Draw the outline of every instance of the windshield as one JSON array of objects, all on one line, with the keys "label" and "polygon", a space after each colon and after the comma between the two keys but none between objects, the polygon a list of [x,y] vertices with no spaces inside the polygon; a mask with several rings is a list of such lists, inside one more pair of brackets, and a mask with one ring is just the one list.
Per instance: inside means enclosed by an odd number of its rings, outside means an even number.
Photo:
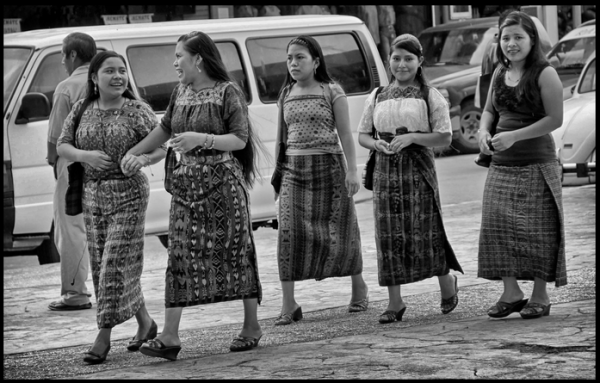
[{"label": "windshield", "polygon": [[424,65],[428,66],[441,65],[480,65],[488,43],[494,36],[495,28],[484,27],[486,28],[466,29],[459,29],[448,31],[431,32],[420,35],[419,39],[423,46],[425,60]]},{"label": "windshield", "polygon": [[582,78],[581,84],[580,86],[579,93],[595,92],[596,90],[595,86],[596,82],[596,61],[594,58],[588,67]]},{"label": "windshield", "polygon": [[586,38],[573,39],[560,42],[552,49],[548,55],[548,59],[551,65],[559,72],[562,70],[577,69],[582,69],[590,56],[595,50],[595,36],[585,37]]},{"label": "windshield", "polygon": [[5,114],[6,112],[7,105],[21,76],[27,62],[32,52],[32,50],[28,48],[16,48],[14,47],[10,48],[4,47],[4,105],[3,109]]}]

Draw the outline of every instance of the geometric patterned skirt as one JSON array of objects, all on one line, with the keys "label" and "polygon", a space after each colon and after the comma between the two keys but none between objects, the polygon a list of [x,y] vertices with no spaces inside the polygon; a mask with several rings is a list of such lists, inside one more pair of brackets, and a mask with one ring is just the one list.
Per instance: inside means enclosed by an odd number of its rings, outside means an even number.
[{"label": "geometric patterned skirt", "polygon": [[143,267],[143,257],[145,218],[149,195],[149,183],[145,174],[140,172],[130,177],[119,179],[87,180],[84,185],[83,210],[93,283],[97,304],[97,328],[111,328],[132,318],[144,303],[140,279]]},{"label": "geometric patterned skirt", "polygon": [[567,284],[562,201],[562,188],[558,162],[513,167],[490,165],[484,189],[482,219],[479,243],[478,268],[478,277],[493,280],[499,280],[503,277],[514,277],[518,280],[532,281],[536,277],[548,282],[555,281],[556,288]]},{"label": "geometric patterned skirt", "polygon": [[169,221],[168,246],[168,264],[166,272],[165,305],[167,308],[192,306],[234,300],[256,298],[261,302],[262,294],[252,229],[249,199],[240,164],[228,151],[214,156],[210,155],[195,157],[182,155],[181,163],[172,171],[172,198]]},{"label": "geometric patterned skirt", "polygon": [[433,151],[428,148],[412,150],[404,150],[392,156],[376,151],[375,166],[373,178],[373,201],[378,268],[379,286],[392,286],[406,284],[437,276],[447,275],[450,269],[463,272],[449,243],[443,225]]},{"label": "geometric patterned skirt", "polygon": [[279,223],[277,249],[280,281],[299,281],[309,279],[321,280],[325,278],[356,275],[362,273],[362,257],[360,236],[353,197],[349,197],[345,182],[347,169],[344,154],[322,154],[318,155],[288,155],[284,164],[282,182],[279,197]]}]

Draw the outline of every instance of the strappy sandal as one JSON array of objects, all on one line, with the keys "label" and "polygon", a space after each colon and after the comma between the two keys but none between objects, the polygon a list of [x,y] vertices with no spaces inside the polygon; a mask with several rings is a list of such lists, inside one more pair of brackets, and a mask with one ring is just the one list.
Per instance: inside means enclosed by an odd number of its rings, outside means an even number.
[{"label": "strappy sandal", "polygon": [[153,339],[148,341],[148,343],[140,347],[139,350],[141,353],[148,356],[164,358],[170,360],[176,360],[177,356],[181,349],[181,346],[165,346],[163,342],[158,339]]},{"label": "strappy sandal", "polygon": [[441,301],[441,308],[442,314],[447,314],[451,312],[457,307],[458,303],[458,290],[459,292],[457,281],[458,279],[456,275],[453,275],[455,279],[455,294],[451,297],[446,299],[442,298]]},{"label": "strappy sandal", "polygon": [[[528,299],[522,299],[511,303],[499,301],[493,306],[488,309],[488,316],[495,318],[502,318],[506,317],[512,313],[521,311],[527,305]],[[495,308],[497,313],[489,312]]]},{"label": "strappy sandal", "polygon": [[398,321],[402,321],[402,318],[404,313],[406,309],[406,305],[405,307],[398,311],[397,312],[392,310],[387,310],[382,314],[381,314],[378,322],[382,324],[391,323],[397,320]]},{"label": "strappy sandal", "polygon": [[128,350],[134,352],[134,351],[138,351],[142,344],[148,341],[149,340],[154,339],[157,335],[157,330],[158,330],[156,322],[153,320],[152,324],[145,338],[140,340],[136,339],[135,340],[135,335],[129,343],[127,347]]},{"label": "strappy sandal", "polygon": [[262,337],[262,333],[258,338],[247,337],[241,336],[234,338],[230,345],[230,351],[234,352],[245,351],[257,347],[259,342]]},{"label": "strappy sandal", "polygon": [[545,305],[539,303],[533,302],[524,306],[522,310],[520,310],[520,314],[523,319],[530,319],[539,318],[543,316],[548,316],[550,312],[551,304]]},{"label": "strappy sandal", "polygon": [[369,299],[368,294],[365,298],[354,302],[350,302],[349,306],[348,307],[348,312],[358,312],[367,311],[368,307]]},{"label": "strappy sandal", "polygon": [[303,318],[301,307],[300,306],[294,311],[289,313],[283,314],[280,315],[276,320],[275,325],[288,325],[292,323],[294,321],[298,321]]}]

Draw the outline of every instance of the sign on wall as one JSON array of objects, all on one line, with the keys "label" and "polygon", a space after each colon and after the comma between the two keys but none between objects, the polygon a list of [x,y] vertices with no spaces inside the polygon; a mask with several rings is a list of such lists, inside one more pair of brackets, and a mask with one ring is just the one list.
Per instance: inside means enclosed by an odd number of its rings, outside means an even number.
[{"label": "sign on wall", "polygon": [[467,19],[472,19],[472,9],[470,5],[450,5],[450,20]]},{"label": "sign on wall", "polygon": [[20,24],[21,18],[13,18],[9,19],[4,19],[4,34],[12,33],[21,32],[21,29]]}]

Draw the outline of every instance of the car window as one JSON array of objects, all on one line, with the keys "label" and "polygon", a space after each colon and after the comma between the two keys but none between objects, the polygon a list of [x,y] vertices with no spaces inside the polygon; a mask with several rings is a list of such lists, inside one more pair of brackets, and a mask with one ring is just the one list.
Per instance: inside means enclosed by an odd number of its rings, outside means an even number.
[{"label": "car window", "polygon": [[482,27],[484,28],[458,29],[447,31],[426,32],[418,37],[423,46],[426,66],[441,65],[480,65],[482,60],[487,42],[493,38],[495,33],[496,28]]},{"label": "car window", "polygon": [[583,38],[567,40],[559,42],[548,55],[548,59],[553,66],[559,71],[563,69],[583,68],[587,60],[594,51],[595,53],[595,36],[591,36]]},{"label": "car window", "polygon": [[[354,35],[346,33],[344,34],[312,35],[320,44],[324,55],[328,71],[333,80],[339,84],[347,95],[368,92],[372,87],[368,67],[365,57]],[[247,40],[247,46],[253,68],[256,78],[259,96],[262,102],[275,102],[280,89],[287,75],[287,66],[286,62],[287,54],[286,49],[289,42],[294,36],[285,37],[261,38]]]},{"label": "car window", "polygon": [[596,88],[596,61],[594,58],[588,67],[585,73],[583,74],[582,81],[580,86],[579,93],[595,92]]},{"label": "car window", "polygon": [[[175,59],[174,55],[176,44],[169,44],[136,46],[130,47],[127,51],[127,57],[129,61],[133,78],[140,96],[149,103],[155,112],[165,111],[168,105],[173,90],[179,82],[173,63]],[[246,94],[246,99],[250,100],[247,82],[247,77],[241,62],[239,53],[234,43],[230,42],[216,42],[217,46],[227,69],[234,80],[239,84]]]},{"label": "car window", "polygon": [[62,64],[62,56],[60,52],[56,52],[46,56],[41,63],[35,75],[29,88],[28,93],[34,92],[46,94],[51,107],[52,105],[54,91],[59,83],[67,78],[68,74]]},{"label": "car window", "polygon": [[4,102],[3,100],[4,105],[3,110],[6,112],[7,105],[15,89],[29,59],[33,51],[32,49],[19,47],[5,47],[3,51],[4,52],[3,61],[3,70]]}]

